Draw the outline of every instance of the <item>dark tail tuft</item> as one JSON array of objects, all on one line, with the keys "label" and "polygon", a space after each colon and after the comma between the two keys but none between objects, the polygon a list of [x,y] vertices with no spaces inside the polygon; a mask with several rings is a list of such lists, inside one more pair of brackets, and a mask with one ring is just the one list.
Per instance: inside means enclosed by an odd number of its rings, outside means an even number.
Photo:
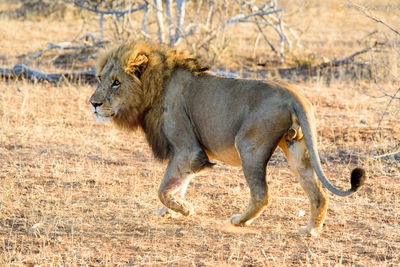
[{"label": "dark tail tuft", "polygon": [[364,169],[360,168],[355,168],[351,173],[351,190],[354,192],[358,190],[364,183],[366,179],[366,173]]}]

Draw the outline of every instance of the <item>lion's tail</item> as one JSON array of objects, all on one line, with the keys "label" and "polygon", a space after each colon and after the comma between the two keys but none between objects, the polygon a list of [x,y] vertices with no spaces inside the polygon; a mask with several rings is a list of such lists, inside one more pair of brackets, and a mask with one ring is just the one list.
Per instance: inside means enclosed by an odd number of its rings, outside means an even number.
[{"label": "lion's tail", "polygon": [[301,99],[293,108],[295,113],[299,120],[303,133],[312,164],[316,173],[318,177],[322,183],[328,190],[337,195],[342,196],[346,196],[351,194],[357,191],[364,183],[366,178],[366,174],[364,169],[360,168],[356,168],[352,171],[351,176],[351,188],[345,191],[341,191],[335,187],[327,180],[322,168],[317,148],[316,131],[313,125],[313,115],[307,112]]}]

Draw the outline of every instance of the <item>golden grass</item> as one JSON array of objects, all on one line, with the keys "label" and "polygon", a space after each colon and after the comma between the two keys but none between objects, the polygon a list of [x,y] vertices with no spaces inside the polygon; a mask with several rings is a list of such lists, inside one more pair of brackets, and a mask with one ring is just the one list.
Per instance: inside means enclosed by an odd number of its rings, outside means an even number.
[{"label": "golden grass", "polygon": [[[98,124],[91,114],[88,99],[94,89],[88,86],[32,84],[24,82],[0,82],[0,266],[41,265],[45,266],[166,265],[191,265],[208,266],[229,265],[286,266],[351,265],[374,266],[400,265],[400,161],[392,156],[378,158],[374,156],[394,151],[399,142],[400,130],[399,116],[400,102],[394,100],[383,115],[388,103],[388,98],[373,98],[368,95],[380,95],[375,84],[338,81],[327,88],[322,81],[317,80],[300,85],[303,92],[315,105],[320,137],[319,144],[324,168],[331,182],[342,188],[348,188],[349,169],[362,164],[368,171],[369,180],[359,193],[347,198],[336,197],[329,193],[330,200],[327,218],[322,236],[316,239],[298,235],[298,227],[306,224],[309,214],[308,201],[299,184],[290,171],[279,150],[272,159],[268,168],[268,178],[273,204],[248,228],[236,228],[229,225],[229,216],[245,209],[249,196],[248,189],[240,169],[218,164],[211,170],[195,178],[188,189],[187,198],[195,207],[196,214],[189,217],[159,218],[154,213],[162,205],[157,198],[157,190],[166,165],[154,160],[142,134],[121,131],[108,124]],[[330,49],[345,54],[355,48],[339,42],[345,35],[352,41],[352,27],[342,23],[340,37],[317,35],[324,27],[312,28],[316,36],[311,46],[319,53],[323,54]],[[12,36],[0,42],[7,45],[1,53],[14,53],[11,46],[16,45],[15,51],[31,51],[26,44],[22,37]],[[60,29],[57,41],[65,38],[61,33],[72,32],[70,24],[58,22]],[[320,9],[324,12],[337,10],[337,6],[329,2]],[[384,88],[389,92],[395,92],[398,83],[385,83]],[[44,48],[46,35],[33,47]],[[319,19],[312,15],[313,24]],[[3,25],[17,23],[2,21]],[[384,116],[378,131],[377,125]],[[332,21],[331,29],[336,27]]]},{"label": "golden grass", "polygon": [[[87,101],[94,88],[88,87],[31,85],[23,82],[3,83],[0,99],[0,227],[0,265],[25,263],[75,265],[96,265],[115,264],[126,265],[169,264],[240,265],[245,264],[268,265],[301,265],[351,264],[372,265],[399,264],[400,243],[398,226],[400,210],[399,162],[394,160],[382,161],[374,160],[373,154],[393,144],[400,131],[397,117],[387,117],[383,126],[388,128],[379,139],[372,136],[385,100],[372,100],[353,88],[341,86],[326,88],[309,84],[302,89],[315,102],[321,137],[320,150],[325,161],[324,166],[331,180],[343,188],[348,186],[349,169],[357,165],[364,165],[369,173],[368,184],[357,194],[348,198],[330,197],[328,216],[322,237],[317,240],[297,235],[298,226],[305,224],[309,213],[308,202],[300,186],[289,170],[280,152],[273,158],[269,168],[269,182],[274,202],[250,228],[234,228],[227,222],[230,215],[241,211],[247,204],[248,190],[240,169],[219,164],[212,170],[194,179],[187,195],[196,208],[195,216],[166,219],[155,216],[155,211],[161,205],[157,198],[157,189],[166,164],[155,162],[142,134],[123,132],[113,128],[110,124],[100,125],[93,120]],[[299,218],[299,211],[305,211],[306,215]],[[399,109],[399,102],[392,109]]]}]

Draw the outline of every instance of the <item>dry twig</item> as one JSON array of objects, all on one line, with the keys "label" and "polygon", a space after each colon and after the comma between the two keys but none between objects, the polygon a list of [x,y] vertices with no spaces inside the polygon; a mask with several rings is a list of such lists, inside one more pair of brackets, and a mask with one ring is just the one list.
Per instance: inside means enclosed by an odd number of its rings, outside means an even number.
[{"label": "dry twig", "polygon": [[364,7],[354,3],[350,3],[352,4],[350,5],[354,7],[361,12],[367,17],[373,20],[378,23],[382,24],[383,25],[398,35],[400,35],[400,31],[396,29],[392,26],[388,24],[381,19],[374,15],[369,11],[372,14],[368,14],[367,10],[368,9]]}]

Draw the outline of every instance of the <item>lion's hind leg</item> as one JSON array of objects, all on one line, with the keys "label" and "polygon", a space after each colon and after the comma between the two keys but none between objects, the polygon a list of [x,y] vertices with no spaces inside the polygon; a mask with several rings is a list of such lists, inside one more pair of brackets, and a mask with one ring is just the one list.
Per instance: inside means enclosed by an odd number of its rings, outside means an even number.
[{"label": "lion's hind leg", "polygon": [[[231,223],[235,225],[242,226],[248,225],[261,214],[264,209],[270,204],[270,197],[266,177],[266,166],[279,141],[278,136],[282,133],[271,133],[270,139],[273,142],[267,142],[259,143],[257,138],[249,138],[249,135],[244,132],[243,137],[239,136],[236,141],[236,145],[241,159],[243,172],[250,190],[250,200],[247,209],[241,214],[236,214],[231,217]],[[253,136],[257,137],[262,136],[261,134]]]},{"label": "lion's hind leg", "polygon": [[239,226],[246,226],[250,224],[256,218],[257,218],[268,205],[270,201],[270,197],[266,180],[266,174],[265,167],[250,166],[243,164],[243,171],[250,188],[250,192],[251,196],[247,209],[241,214],[236,214],[232,216],[230,220],[232,224]]},{"label": "lion's hind leg", "polygon": [[321,232],[323,223],[326,216],[328,200],[322,188],[321,183],[316,175],[307,150],[304,138],[297,139],[286,136],[280,141],[279,146],[283,151],[288,160],[290,166],[292,170],[297,176],[310,201],[311,211],[311,216],[307,225],[301,228],[300,232],[314,236],[318,236]]}]

